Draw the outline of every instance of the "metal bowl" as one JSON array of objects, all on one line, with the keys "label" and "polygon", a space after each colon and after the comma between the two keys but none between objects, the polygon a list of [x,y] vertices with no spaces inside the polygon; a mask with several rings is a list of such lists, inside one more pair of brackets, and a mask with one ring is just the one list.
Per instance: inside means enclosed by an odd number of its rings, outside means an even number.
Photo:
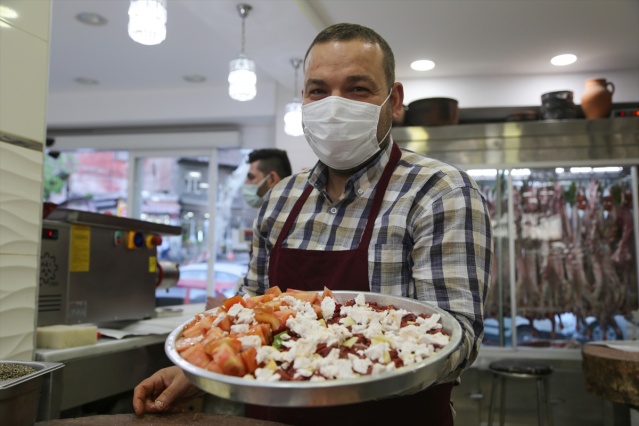
[{"label": "metal bowl", "polygon": [[38,413],[40,396],[45,380],[45,376],[58,369],[62,368],[65,365],[61,363],[43,362],[34,362],[6,360],[0,360],[0,364],[13,364],[32,368],[34,371],[28,374],[15,378],[4,380],[0,380],[0,424],[16,426],[27,425],[34,425]]},{"label": "metal bowl", "polygon": [[364,294],[367,302],[375,302],[381,305],[390,305],[408,310],[413,313],[440,314],[443,328],[450,336],[450,342],[438,352],[420,363],[399,368],[395,371],[373,376],[363,376],[353,379],[293,382],[289,381],[273,382],[264,382],[219,374],[200,368],[184,360],[175,348],[175,344],[182,334],[182,330],[191,320],[187,321],[174,330],[168,337],[165,344],[165,350],[170,360],[184,371],[193,384],[204,391],[219,397],[241,402],[267,406],[288,407],[313,407],[338,405],[355,403],[378,399],[402,393],[414,389],[423,389],[434,383],[450,354],[456,350],[461,341],[461,326],[452,315],[438,307],[411,299],[368,292],[333,291],[338,303],[353,299],[359,294]]}]

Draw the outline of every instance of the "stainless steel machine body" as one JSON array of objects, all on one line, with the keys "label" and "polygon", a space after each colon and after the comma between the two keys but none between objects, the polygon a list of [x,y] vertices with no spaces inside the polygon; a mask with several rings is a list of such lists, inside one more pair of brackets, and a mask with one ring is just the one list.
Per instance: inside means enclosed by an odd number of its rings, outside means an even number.
[{"label": "stainless steel machine body", "polygon": [[43,221],[42,234],[40,280],[38,300],[38,325],[94,323],[100,325],[127,320],[136,320],[153,317],[155,313],[155,290],[158,283],[158,270],[157,247],[161,242],[161,235],[180,235],[182,228],[138,220],[69,209],[56,209]]}]

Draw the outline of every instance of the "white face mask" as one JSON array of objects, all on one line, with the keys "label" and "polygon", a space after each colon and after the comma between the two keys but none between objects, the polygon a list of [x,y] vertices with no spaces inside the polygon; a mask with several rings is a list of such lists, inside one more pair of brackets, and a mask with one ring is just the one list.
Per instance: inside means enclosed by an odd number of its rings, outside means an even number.
[{"label": "white face mask", "polygon": [[248,205],[254,208],[260,208],[263,202],[263,197],[257,194],[259,189],[264,183],[269,175],[266,175],[260,182],[256,184],[252,184],[244,183],[242,187],[242,194],[245,201]]},{"label": "white face mask", "polygon": [[[390,92],[388,96],[380,106],[374,104],[352,100],[337,96],[331,96],[302,106],[302,119],[305,136],[310,146],[321,161],[328,166],[337,170],[347,170],[356,167],[369,159],[379,151],[379,143],[377,139],[377,128],[382,107],[390,97]],[[390,128],[382,140],[390,133]]]}]

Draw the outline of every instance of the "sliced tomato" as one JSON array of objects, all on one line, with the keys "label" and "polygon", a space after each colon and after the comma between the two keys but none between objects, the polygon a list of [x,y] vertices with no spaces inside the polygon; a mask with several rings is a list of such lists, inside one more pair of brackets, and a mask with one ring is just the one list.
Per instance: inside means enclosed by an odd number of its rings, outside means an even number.
[{"label": "sliced tomato", "polygon": [[272,333],[279,330],[282,325],[280,321],[273,313],[269,312],[260,311],[256,311],[254,314],[255,321],[259,323],[267,324],[271,326]]},{"label": "sliced tomato", "polygon": [[323,317],[321,306],[319,303],[314,303],[313,305],[312,303],[312,307],[319,319]]},{"label": "sliced tomato", "polygon": [[320,298],[322,300],[327,297],[333,298],[333,299],[335,298],[333,293],[329,288],[325,287],[324,288],[323,292]]},{"label": "sliced tomato", "polygon": [[246,367],[247,372],[251,374],[256,370],[258,366],[256,358],[257,352],[256,348],[250,346],[249,348],[239,353]]},{"label": "sliced tomato", "polygon": [[242,343],[237,339],[229,337],[223,337],[216,340],[211,341],[204,346],[204,348],[207,353],[212,355],[215,351],[218,346],[222,345],[228,345],[235,353],[239,353],[242,347]]},{"label": "sliced tomato", "polygon": [[225,316],[217,325],[217,327],[226,332],[230,332],[231,327],[232,323],[231,317],[229,315],[225,315]]},{"label": "sliced tomato", "polygon": [[292,296],[296,298],[312,304],[316,302],[317,301],[319,296],[316,292],[304,291],[296,291],[291,293]]},{"label": "sliced tomato", "polygon": [[203,336],[195,336],[197,337],[185,338],[181,338],[176,341],[175,347],[178,353],[180,353],[186,350],[194,345],[199,342],[203,340]]},{"label": "sliced tomato", "polygon": [[283,325],[285,325],[288,318],[292,316],[293,317],[295,317],[296,313],[297,312],[291,309],[279,309],[281,310],[274,311],[273,314],[280,322]]},{"label": "sliced tomato", "polygon": [[282,293],[281,289],[277,286],[271,286],[273,287],[269,287],[265,292],[265,295],[269,295],[271,294],[275,296],[278,296],[282,294]]},{"label": "sliced tomato", "polygon": [[254,335],[259,337],[262,345],[267,345],[270,343],[269,342],[266,335],[264,330],[265,328],[269,330],[270,332],[270,327],[269,325],[261,324],[257,324],[252,326],[251,326],[247,332],[243,334],[246,335]]},{"label": "sliced tomato", "polygon": [[204,314],[200,314],[199,319],[193,323],[190,323],[188,328],[183,329],[183,336],[188,338],[203,335],[209,330],[215,318],[213,315]]},{"label": "sliced tomato", "polygon": [[234,305],[238,303],[239,303],[244,307],[246,307],[246,304],[244,300],[243,296],[237,295],[225,300],[223,303],[223,305],[227,311]]},{"label": "sliced tomato", "polygon": [[222,370],[217,364],[215,361],[211,360],[208,365],[204,368],[206,369],[213,372],[220,374],[224,374]]},{"label": "sliced tomato", "polygon": [[222,343],[213,351],[213,359],[220,368],[224,374],[240,377],[244,376],[246,373],[246,367],[240,355],[233,350],[227,343]]},{"label": "sliced tomato", "polygon": [[263,297],[262,302],[265,303],[273,301],[278,295],[274,294],[275,293],[271,293],[269,294],[264,294]]},{"label": "sliced tomato", "polygon": [[266,344],[270,345],[272,343],[273,337],[273,332],[270,325],[268,324],[257,324],[258,327],[260,327],[265,338]]},{"label": "sliced tomato", "polygon": [[264,295],[258,295],[260,296],[256,296],[250,297],[246,299],[245,300],[246,307],[251,309],[261,303],[263,298],[264,298]]},{"label": "sliced tomato", "polygon": [[211,360],[211,358],[206,352],[201,344],[195,344],[186,350],[182,353],[182,357],[187,361],[201,368],[205,368]]},{"label": "sliced tomato", "polygon": [[223,337],[225,333],[224,332],[223,330],[216,326],[209,328],[204,337],[204,340],[210,339],[214,339],[218,338]]}]

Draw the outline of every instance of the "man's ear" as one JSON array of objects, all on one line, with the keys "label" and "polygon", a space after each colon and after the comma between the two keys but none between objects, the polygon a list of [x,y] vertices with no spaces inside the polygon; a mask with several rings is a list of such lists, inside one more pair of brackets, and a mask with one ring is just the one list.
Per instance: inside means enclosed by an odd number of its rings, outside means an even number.
[{"label": "man's ear", "polygon": [[270,188],[271,188],[277,184],[281,179],[278,174],[274,171],[271,171],[268,175],[269,179],[267,179],[267,183],[269,187]]},{"label": "man's ear", "polygon": [[393,113],[393,119],[396,120],[398,119],[403,111],[403,107],[404,93],[403,86],[400,82],[396,82],[393,86],[393,90],[391,94],[391,98],[390,100],[392,105]]}]

